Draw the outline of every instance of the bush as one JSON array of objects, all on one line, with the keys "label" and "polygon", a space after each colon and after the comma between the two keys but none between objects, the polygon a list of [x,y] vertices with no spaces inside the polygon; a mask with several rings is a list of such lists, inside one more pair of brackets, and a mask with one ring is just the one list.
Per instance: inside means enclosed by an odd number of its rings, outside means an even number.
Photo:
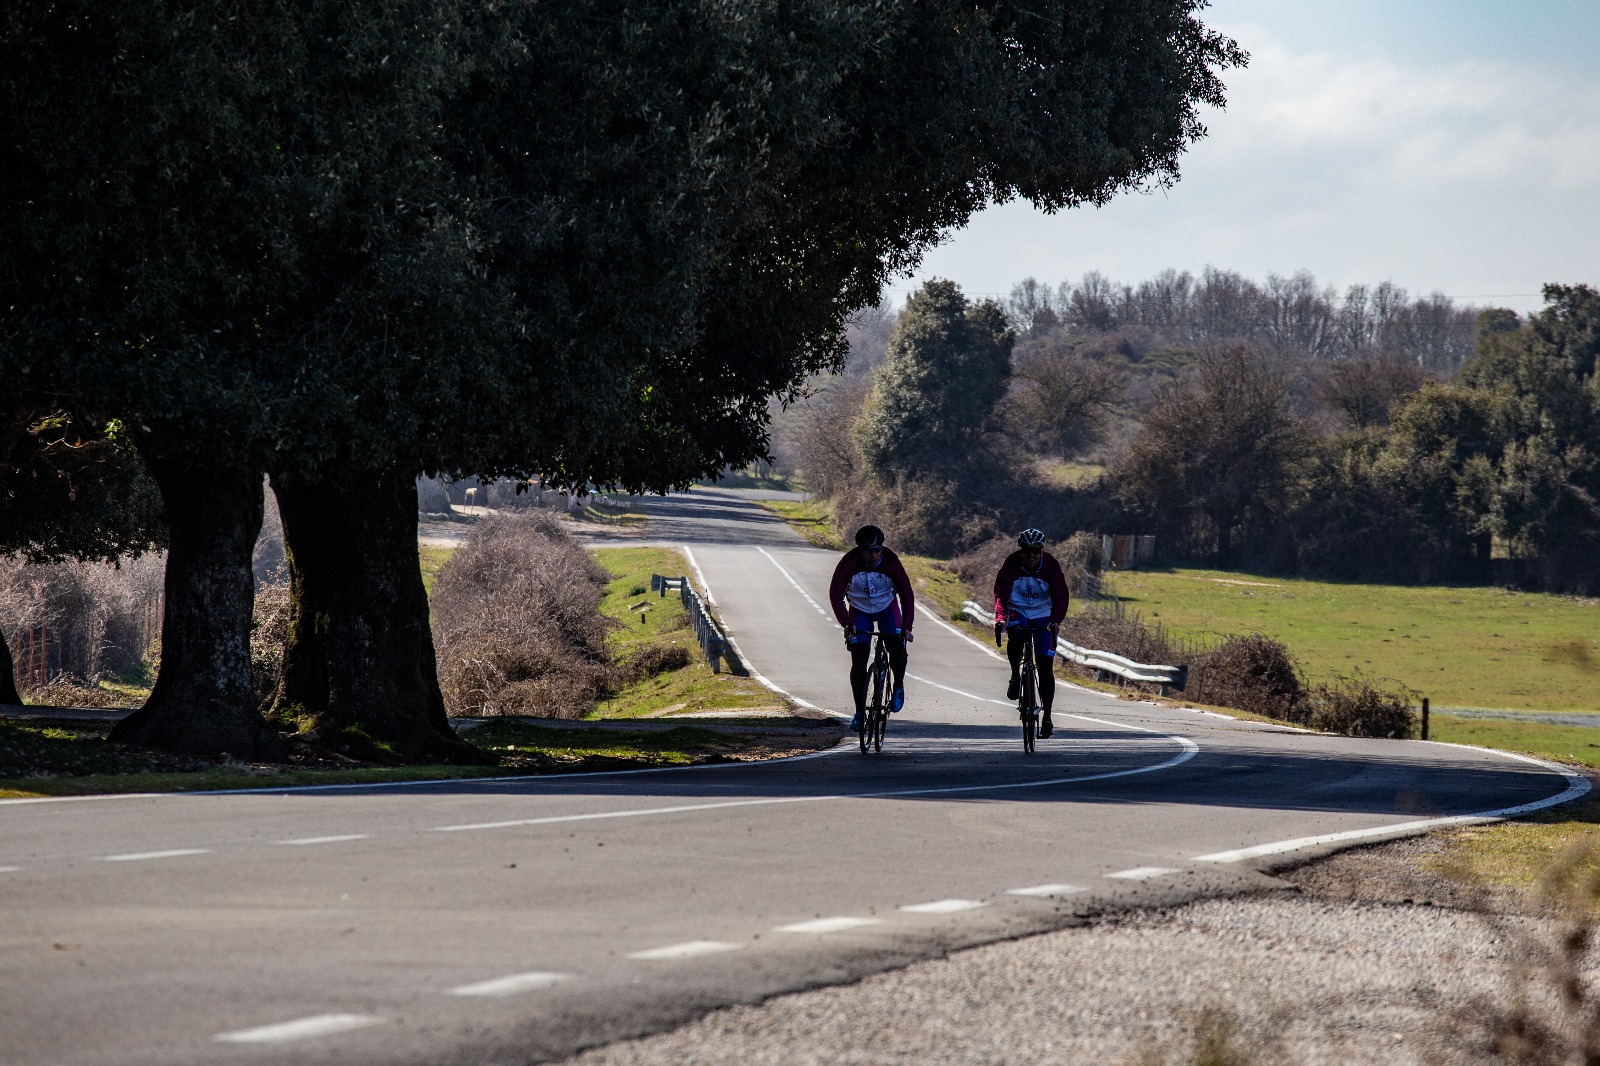
[{"label": "bush", "polygon": [[693,661],[693,655],[689,647],[675,643],[658,642],[645,645],[619,664],[617,668],[619,686],[650,679],[661,674],[688,667]]},{"label": "bush", "polygon": [[1404,739],[1414,735],[1418,726],[1412,704],[1412,692],[1386,692],[1370,679],[1359,675],[1353,678],[1338,675],[1331,684],[1318,684],[1305,693],[1291,713],[1291,720],[1310,728],[1357,737]]},{"label": "bush", "polygon": [[[165,554],[157,552],[121,559],[115,564],[70,561],[51,564],[28,563],[17,557],[0,557],[0,623],[18,668],[17,683],[29,701],[45,702],[45,693],[29,693],[62,676],[91,685],[105,675],[147,675],[151,666],[152,646],[160,627]],[[19,667],[42,649],[44,661],[42,676],[26,677]],[[67,690],[58,688],[52,698],[64,696]]]},{"label": "bush", "polygon": [[1159,626],[1152,626],[1136,615],[1125,615],[1119,611],[1096,608],[1067,618],[1061,627],[1061,637],[1079,646],[1112,653],[1142,663],[1156,665],[1171,665],[1182,661],[1182,653]]},{"label": "bush", "polygon": [[1273,718],[1290,720],[1302,688],[1296,663],[1288,648],[1281,642],[1257,633],[1244,636],[1231,636],[1216,648],[1197,657],[1191,664],[1186,696],[1197,702],[1230,707]]},{"label": "bush", "polygon": [[479,522],[438,573],[432,602],[439,678],[448,713],[455,715],[526,715],[575,719],[590,711],[611,686],[613,670],[605,655],[605,637],[612,624],[599,613],[599,604],[608,576],[548,513],[539,509],[497,515]]},{"label": "bush", "polygon": [[281,680],[285,644],[289,630],[290,586],[279,573],[279,580],[258,586],[255,596],[251,629],[250,646],[253,694],[259,711],[264,713],[270,708]]}]

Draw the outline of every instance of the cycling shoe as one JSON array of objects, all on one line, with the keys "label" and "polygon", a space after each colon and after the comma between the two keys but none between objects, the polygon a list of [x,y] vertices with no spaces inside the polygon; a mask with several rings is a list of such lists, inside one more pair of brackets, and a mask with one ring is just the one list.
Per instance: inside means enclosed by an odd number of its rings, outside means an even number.
[{"label": "cycling shoe", "polygon": [[862,728],[862,715],[858,713],[853,716],[848,725],[848,729],[855,732],[860,732]]},{"label": "cycling shoe", "polygon": [[1049,738],[1053,732],[1053,725],[1049,715],[1046,715],[1041,718],[1038,729],[1038,736],[1041,738]]},{"label": "cycling shoe", "polygon": [[890,707],[891,714],[900,712],[904,705],[905,701],[905,694],[903,688],[896,688],[893,692]]},{"label": "cycling shoe", "polygon": [[1018,699],[1020,694],[1020,679],[1017,677],[1012,677],[1008,685],[1006,692],[1007,699],[1012,700]]}]

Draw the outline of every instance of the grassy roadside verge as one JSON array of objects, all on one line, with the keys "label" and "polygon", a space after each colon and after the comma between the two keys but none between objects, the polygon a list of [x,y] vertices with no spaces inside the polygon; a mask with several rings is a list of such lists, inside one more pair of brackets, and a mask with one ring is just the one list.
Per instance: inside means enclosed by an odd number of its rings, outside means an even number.
[{"label": "grassy roadside verge", "polygon": [[683,766],[763,759],[831,747],[837,730],[771,730],[736,726],[714,730],[684,726],[662,730],[621,731],[586,728],[580,723],[559,727],[513,719],[498,719],[481,724],[465,733],[476,744],[494,752],[502,761],[498,767],[433,765],[390,767],[289,764],[264,764],[186,759],[126,747],[105,739],[110,726],[46,721],[0,721],[0,800],[139,792],[169,792],[443,780]]},{"label": "grassy roadside verge", "polygon": [[[711,671],[696,639],[686,610],[676,593],[662,597],[649,591],[652,573],[673,577],[693,574],[684,556],[675,549],[647,547],[595,548],[593,555],[612,577],[601,603],[601,612],[618,624],[608,640],[608,650],[615,661],[624,662],[651,649],[674,647],[687,651],[688,664],[636,680],[600,705],[593,717],[601,719],[658,717],[669,715],[743,710],[751,712],[787,712],[788,706],[781,698],[751,678]],[[643,612],[633,609],[641,603],[649,608]]]},{"label": "grassy roadside verge", "polygon": [[[837,725],[789,717],[786,704],[751,678],[712,672],[700,652],[680,599],[648,594],[651,572],[677,576],[690,570],[681,554],[667,548],[606,548],[594,553],[611,575],[601,611],[618,624],[607,644],[613,658],[622,662],[650,648],[677,645],[688,651],[687,664],[636,680],[603,704],[595,718],[654,718],[720,711],[716,728],[642,726],[637,731],[574,722],[557,725],[509,719],[492,720],[468,730],[464,735],[502,760],[499,767],[417,766],[377,767],[331,757],[325,752],[296,751],[288,764],[259,764],[169,756],[108,741],[109,724],[27,719],[0,719],[0,799],[394,782],[677,766],[770,758],[831,747],[838,739]],[[424,583],[428,589],[453,548],[422,545],[420,552]],[[646,602],[643,625],[633,606]]]}]

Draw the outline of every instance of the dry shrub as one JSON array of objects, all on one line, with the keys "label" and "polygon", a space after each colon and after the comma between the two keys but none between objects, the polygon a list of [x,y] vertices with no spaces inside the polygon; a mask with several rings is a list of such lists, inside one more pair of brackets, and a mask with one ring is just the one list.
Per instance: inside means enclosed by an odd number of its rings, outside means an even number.
[{"label": "dry shrub", "polygon": [[605,636],[612,625],[599,612],[599,601],[609,577],[546,511],[505,512],[480,522],[439,571],[432,601],[439,678],[448,713],[455,715],[526,715],[574,719],[591,710],[610,686],[612,671],[605,654]]},{"label": "dry shrub", "polygon": [[255,594],[251,629],[250,646],[253,694],[258,708],[263,713],[269,709],[281,680],[285,644],[289,631],[290,585],[281,579],[259,586]]},{"label": "dry shrub", "polygon": [[1290,714],[1291,720],[1315,729],[1357,737],[1404,739],[1416,734],[1417,723],[1410,692],[1392,692],[1384,690],[1371,680],[1359,674],[1355,677],[1337,676],[1331,684],[1319,684],[1306,691]]},{"label": "dry shrub", "polygon": [[1256,633],[1243,636],[1231,636],[1214,649],[1199,655],[1191,665],[1186,696],[1197,702],[1230,707],[1273,718],[1289,720],[1302,691],[1297,664],[1288,648],[1280,641]]},{"label": "dry shrub", "polygon": [[637,683],[662,674],[687,667],[693,662],[693,655],[689,647],[679,643],[655,642],[640,648],[618,665],[617,669],[619,686]]},{"label": "dry shrub", "polygon": [[1504,944],[1508,966],[1499,995],[1475,995],[1449,1012],[1454,1035],[1485,1061],[1530,1066],[1562,1066],[1600,1062],[1600,992],[1596,980],[1597,913],[1600,909],[1600,863],[1593,844],[1580,843],[1570,846],[1541,877],[1540,892],[1552,922],[1534,923],[1494,912],[1484,896],[1474,909]]},{"label": "dry shrub", "polygon": [[1109,652],[1140,663],[1156,665],[1170,665],[1179,661],[1179,652],[1159,627],[1151,626],[1136,615],[1125,615],[1118,611],[1091,609],[1079,615],[1069,617],[1062,623],[1061,634],[1063,638],[1082,647]]},{"label": "dry shrub", "polygon": [[[152,664],[152,645],[160,629],[165,553],[120,558],[117,563],[67,562],[48,564],[29,563],[17,557],[0,557],[0,622],[10,649],[19,666],[34,637],[42,637],[46,665],[44,682],[64,676],[79,682],[93,682],[106,675],[147,676]],[[45,702],[44,693],[23,691],[31,702]],[[18,671],[18,686],[26,689],[28,680]],[[65,695],[67,690],[58,688],[50,699]]]}]

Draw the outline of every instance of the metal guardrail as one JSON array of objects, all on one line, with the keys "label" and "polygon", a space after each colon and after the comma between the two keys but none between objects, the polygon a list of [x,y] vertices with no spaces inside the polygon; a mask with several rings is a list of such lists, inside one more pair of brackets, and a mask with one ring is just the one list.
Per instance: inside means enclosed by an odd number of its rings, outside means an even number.
[{"label": "metal guardrail", "polygon": [[[1169,688],[1181,691],[1186,687],[1189,667],[1185,665],[1162,665],[1142,664],[1109,652],[1081,647],[1058,637],[1056,643],[1058,653],[1085,667],[1096,671],[1098,680],[1105,681],[1108,674],[1127,680],[1160,685],[1162,695],[1167,695]],[[963,612],[988,625],[993,625],[995,616],[973,600],[967,600],[962,603]]]},{"label": "metal guardrail", "polygon": [[670,591],[678,591],[691,620],[696,635],[714,673],[720,673],[723,659],[727,658],[730,671],[734,665],[728,643],[693,587],[687,576],[674,577],[652,574],[650,590],[663,597]]}]

